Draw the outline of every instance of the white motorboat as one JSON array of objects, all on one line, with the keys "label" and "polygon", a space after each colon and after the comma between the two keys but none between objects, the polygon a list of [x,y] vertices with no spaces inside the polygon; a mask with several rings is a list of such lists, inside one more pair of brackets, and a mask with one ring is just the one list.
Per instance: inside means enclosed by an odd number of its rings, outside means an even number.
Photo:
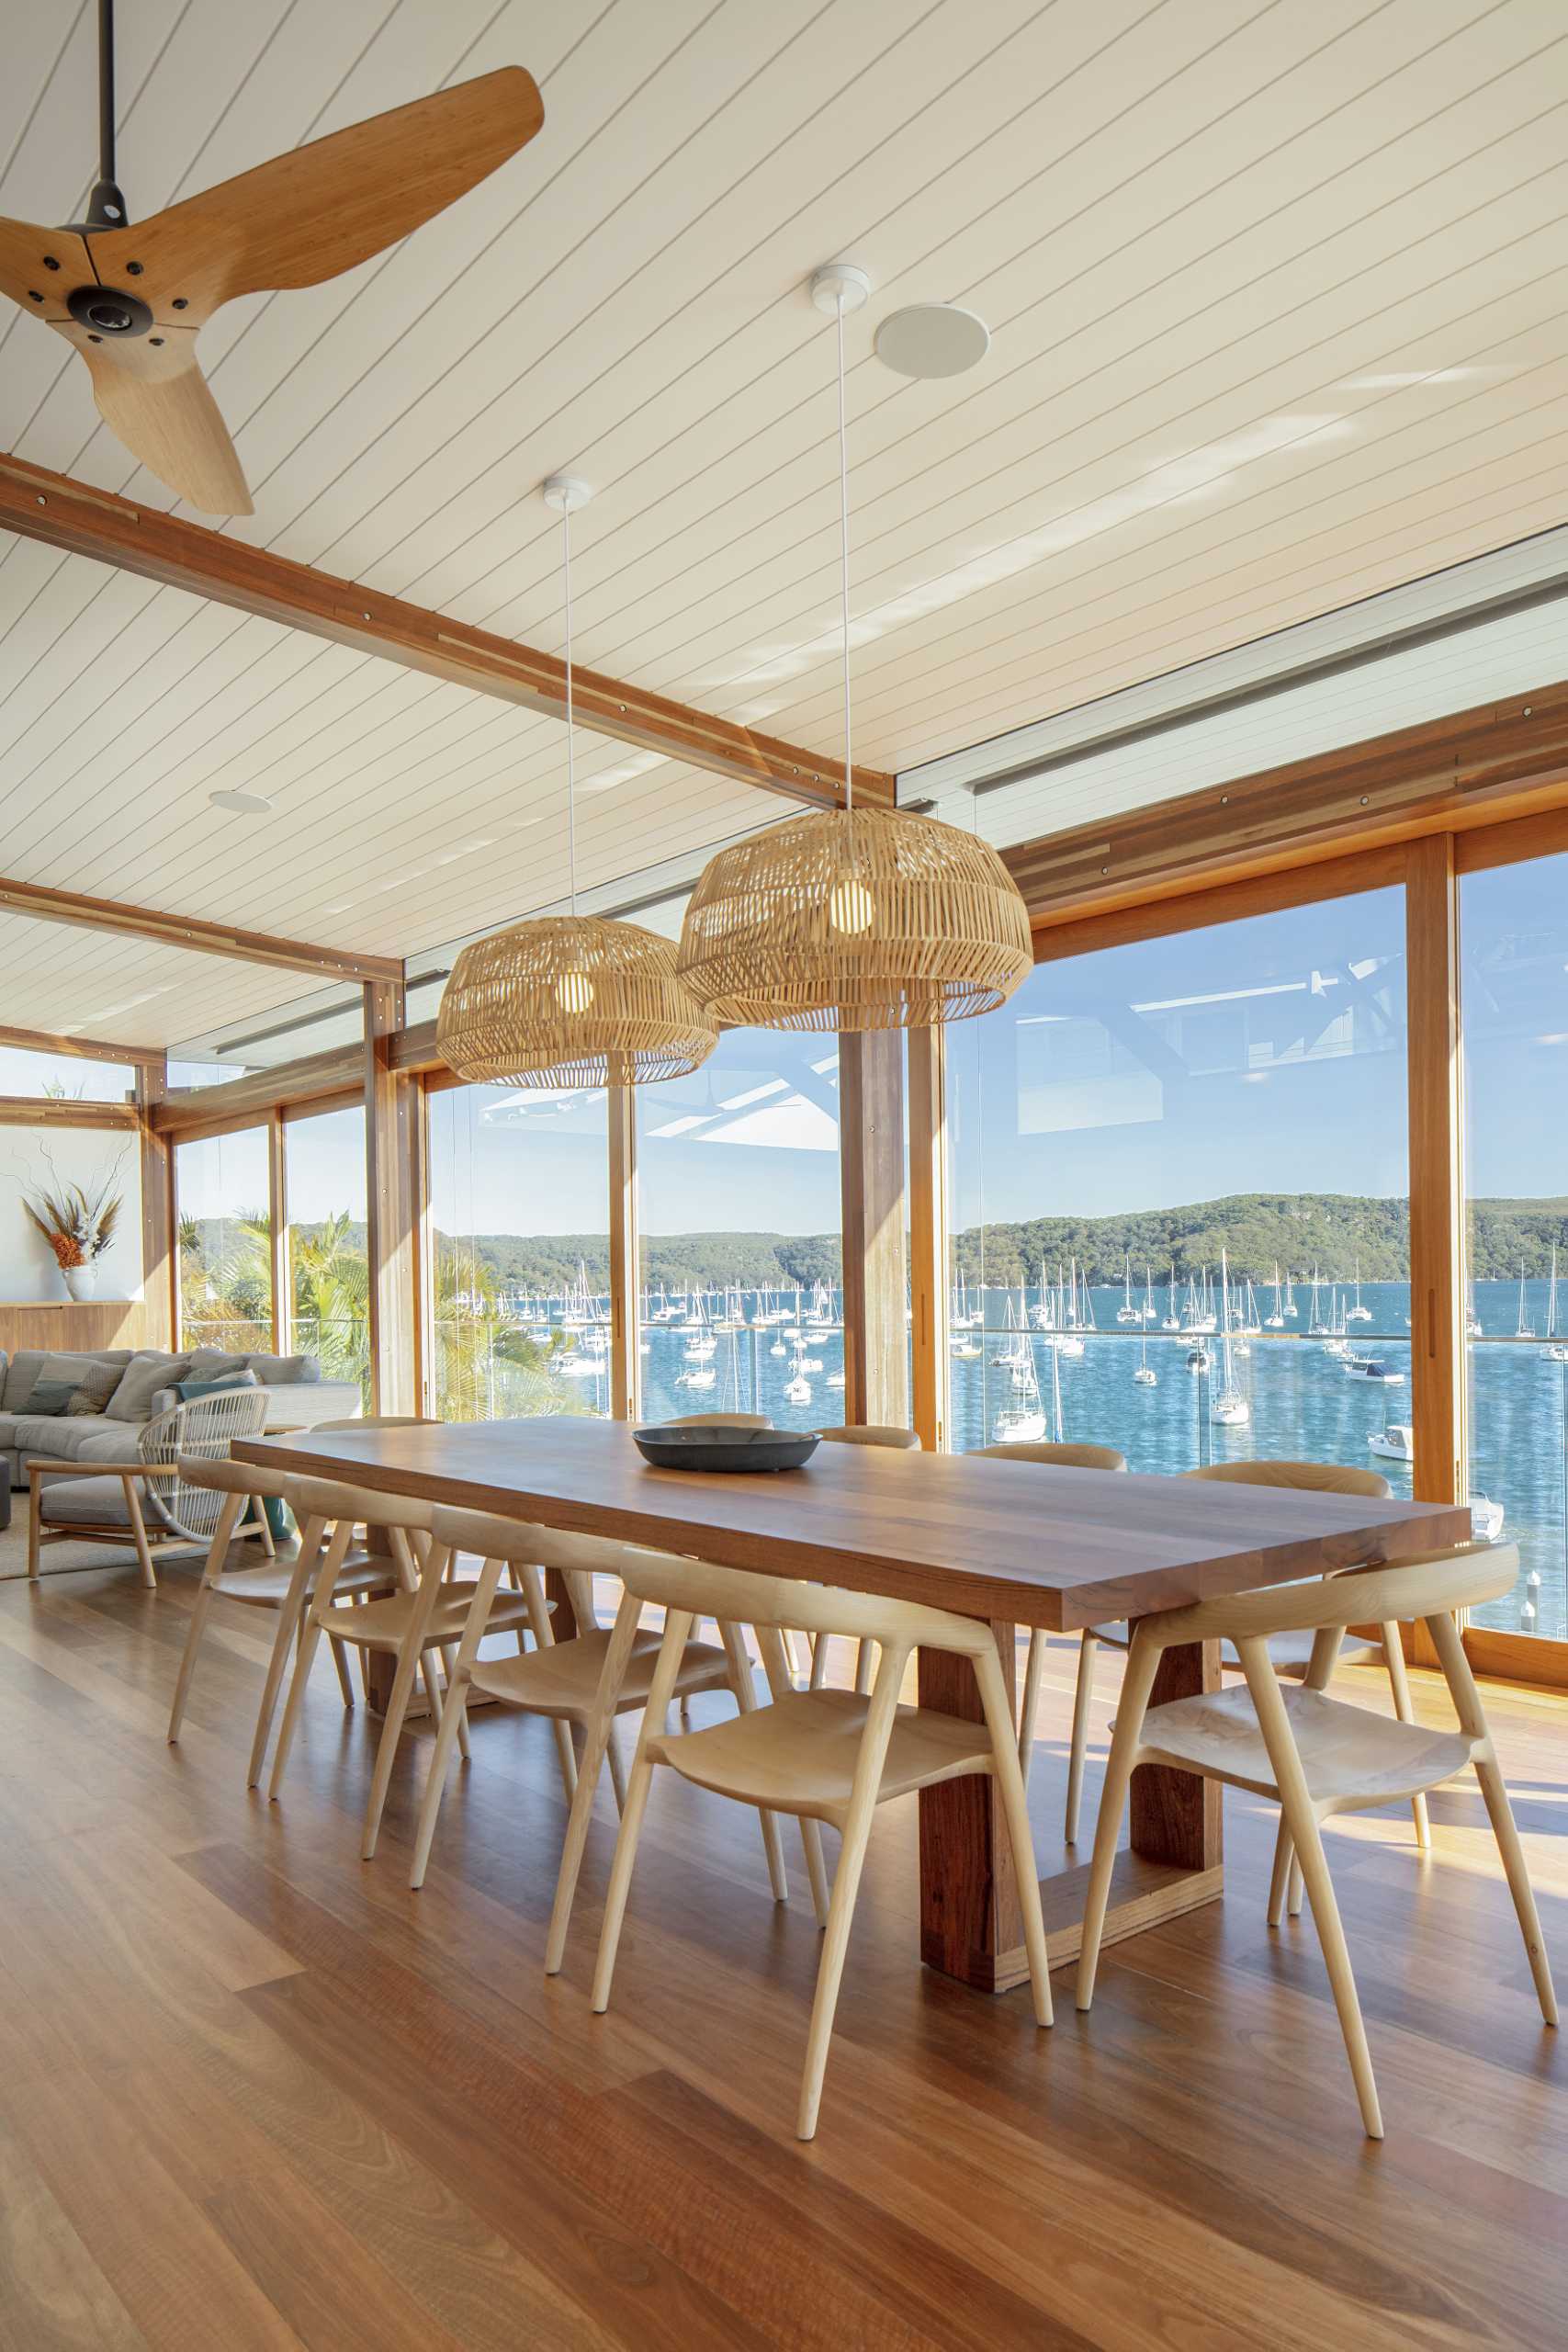
[{"label": "white motorboat", "polygon": [[1381,1430],[1371,1432],[1368,1439],[1369,1450],[1379,1457],[1409,1464],[1415,1462],[1412,1425],[1390,1424]]}]

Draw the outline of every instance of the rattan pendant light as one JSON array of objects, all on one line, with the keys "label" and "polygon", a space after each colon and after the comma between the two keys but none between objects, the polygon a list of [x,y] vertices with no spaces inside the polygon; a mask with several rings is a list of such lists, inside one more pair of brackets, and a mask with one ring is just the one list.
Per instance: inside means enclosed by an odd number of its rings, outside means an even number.
[{"label": "rattan pendant light", "polygon": [[842,808],[804,815],[720,852],[706,866],[687,908],[676,966],[707,1015],[717,1023],[796,1030],[860,1031],[928,1027],[989,1011],[1006,1001],[1032,967],[1031,933],[1023,900],[994,848],[976,836],[922,816],[854,804],[852,763],[847,441],[844,390],[844,313],[863,304],[870,288],[864,273],[842,264],[815,273],[811,299],[837,317],[843,663],[845,804]]},{"label": "rattan pendant light", "polygon": [[565,1090],[654,1081],[687,1074],[702,1064],[716,1045],[716,1031],[677,974],[672,943],[636,924],[578,913],[571,641],[570,514],[591,495],[585,483],[558,475],[543,484],[545,501],[562,514],[565,596],[565,688],[568,763],[567,790],[570,913],[535,918],[471,943],[457,956],[438,1011],[436,1046],[450,1068],[468,1081]]}]

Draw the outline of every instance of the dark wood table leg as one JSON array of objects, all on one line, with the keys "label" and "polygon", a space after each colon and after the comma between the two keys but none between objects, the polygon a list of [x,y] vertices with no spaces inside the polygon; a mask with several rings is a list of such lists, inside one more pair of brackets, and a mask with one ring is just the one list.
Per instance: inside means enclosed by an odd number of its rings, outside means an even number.
[{"label": "dark wood table leg", "polygon": [[[921,1952],[925,1963],[983,1991],[1006,1991],[1028,1975],[1011,1860],[992,1781],[977,1774],[920,1792]],[[1217,1898],[1223,1890],[1221,1789],[1215,1784],[1158,1767],[1142,1767],[1134,1776],[1130,1803],[1130,1843],[1117,1857],[1104,1935],[1106,1943],[1122,1939]],[[1054,1969],[1077,1958],[1089,1872],[1089,1829],[1083,1862],[1042,1879],[1041,1893]],[[957,1657],[921,1651],[919,1668],[919,1702],[971,1721],[982,1713],[971,1668]],[[1151,1705],[1220,1686],[1219,1645],[1212,1643],[1167,1650],[1155,1685]],[[1014,1627],[998,1623],[995,1632],[1010,1693],[1014,1687]]]},{"label": "dark wood table leg", "polygon": [[[996,1785],[989,1775],[973,1774],[921,1791],[919,1796],[922,1959],[929,1965],[983,1991],[1003,1992],[1028,1976],[1015,1874]],[[969,1721],[984,1721],[974,1668],[958,1655],[921,1649],[918,1654],[918,1702]],[[993,1627],[1010,1700],[1016,1708],[1014,1626],[998,1623]]]}]

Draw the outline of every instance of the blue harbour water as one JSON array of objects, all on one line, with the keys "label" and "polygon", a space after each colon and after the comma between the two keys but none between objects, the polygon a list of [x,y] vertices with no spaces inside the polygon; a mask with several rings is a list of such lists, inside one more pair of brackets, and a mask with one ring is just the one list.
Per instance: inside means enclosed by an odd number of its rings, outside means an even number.
[{"label": "blue harbour water", "polygon": [[[1286,1331],[1232,1336],[1234,1383],[1251,1408],[1243,1426],[1216,1425],[1210,1406],[1221,1384],[1219,1335],[1203,1337],[1213,1368],[1194,1374],[1185,1364],[1195,1336],[1157,1328],[1171,1307],[1167,1291],[1156,1285],[1145,1353],[1157,1385],[1139,1385],[1133,1376],[1143,1353],[1139,1327],[1118,1327],[1121,1286],[1092,1290],[1095,1329],[1084,1332],[1083,1355],[1060,1359],[1061,1435],[1118,1447],[1134,1470],[1170,1475],[1219,1459],[1297,1458],[1375,1467],[1401,1495],[1412,1491],[1409,1465],[1374,1453],[1371,1435],[1412,1421],[1409,1297],[1406,1284],[1365,1283],[1360,1295],[1371,1319],[1350,1324],[1346,1335],[1354,1355],[1379,1358],[1397,1378],[1385,1384],[1349,1376],[1342,1361],[1308,1334],[1310,1288],[1297,1285],[1298,1317]],[[1546,1358],[1547,1283],[1526,1283],[1524,1318],[1537,1336],[1518,1340],[1518,1284],[1479,1283],[1473,1306],[1483,1332],[1471,1342],[1471,1494],[1504,1510],[1499,1540],[1518,1544],[1522,1567],[1516,1590],[1477,1613],[1482,1623],[1555,1638],[1568,1637],[1568,1575],[1566,1568],[1568,1365]],[[843,1419],[843,1331],[804,1322],[807,1397],[784,1394],[796,1371],[795,1340],[749,1321],[742,1330],[715,1333],[712,1385],[692,1385],[689,1338],[666,1322],[644,1327],[642,1417],[649,1421],[697,1411],[762,1410],[777,1427],[827,1427]],[[987,1289],[984,1329],[970,1334],[980,1352],[951,1362],[953,1448],[969,1451],[997,1438],[998,1414],[1018,1401],[1010,1373],[991,1361],[1012,1338],[1019,1294]],[[1050,1335],[1028,1331],[1048,1436],[1057,1436]],[[607,1374],[562,1383],[579,1409],[607,1410]],[[1258,1294],[1260,1316],[1272,1312],[1272,1291]],[[1038,1288],[1024,1293],[1025,1312],[1039,1303]],[[749,1293],[740,1301],[748,1319],[757,1305]]]}]

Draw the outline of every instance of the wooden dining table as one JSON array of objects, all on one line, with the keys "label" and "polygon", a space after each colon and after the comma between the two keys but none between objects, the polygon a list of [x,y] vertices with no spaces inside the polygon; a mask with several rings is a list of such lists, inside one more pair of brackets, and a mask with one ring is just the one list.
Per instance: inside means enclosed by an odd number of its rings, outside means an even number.
[{"label": "wooden dining table", "polygon": [[[582,1416],[296,1433],[234,1441],[233,1457],[546,1525],[663,1548],[726,1566],[897,1597],[988,1621],[1012,1691],[1018,1626],[1070,1632],[1369,1562],[1422,1555],[1470,1538],[1465,1508],[1211,1481],[1061,1468],[1022,1461],[826,1443],[793,1473],[722,1475],[654,1469],[640,1458],[628,1426]],[[1003,1991],[1027,1975],[1010,1851],[992,1779],[976,1774],[919,1793],[920,1951],[928,1965],[980,1990]],[[1133,1776],[1129,1845],[1118,1857],[1105,1937],[1113,1941],[1216,1898],[1223,1888],[1220,1788],[1162,1767],[1144,1766]],[[949,1653],[919,1653],[919,1702],[975,1721],[982,1716],[972,1668]],[[1088,1860],[1041,1880],[1054,1965],[1077,1954]],[[1168,1647],[1153,1692],[1154,1704],[1218,1686],[1217,1644]]]}]

